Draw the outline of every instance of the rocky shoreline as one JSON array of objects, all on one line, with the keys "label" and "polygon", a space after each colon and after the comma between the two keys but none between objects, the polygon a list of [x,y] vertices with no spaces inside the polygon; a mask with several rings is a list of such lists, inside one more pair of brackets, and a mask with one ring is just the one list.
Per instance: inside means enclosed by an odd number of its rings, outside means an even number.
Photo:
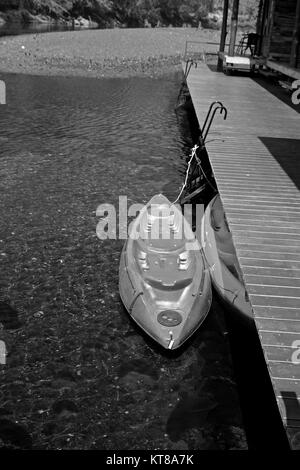
[{"label": "rocky shoreline", "polygon": [[152,29],[147,28],[143,29],[116,29],[73,31],[23,35],[12,37],[1,37],[0,42],[0,73],[22,73],[36,75],[43,75],[103,77],[158,76],[180,69],[183,58],[186,41],[199,41],[197,45],[199,52],[203,51],[203,42],[218,42],[219,33],[211,30],[199,30],[195,28],[158,28]]}]

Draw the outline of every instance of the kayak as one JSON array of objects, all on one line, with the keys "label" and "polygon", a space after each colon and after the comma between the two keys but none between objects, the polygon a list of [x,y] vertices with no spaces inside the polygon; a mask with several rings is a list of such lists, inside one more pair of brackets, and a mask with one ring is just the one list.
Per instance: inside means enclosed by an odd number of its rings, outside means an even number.
[{"label": "kayak", "polygon": [[241,271],[236,254],[232,238],[225,215],[220,196],[216,195],[209,203],[202,218],[201,231],[201,244],[210,272],[212,283],[217,292],[227,305],[239,312],[245,319],[253,319],[252,311],[247,292],[244,285]]},{"label": "kayak", "polygon": [[124,245],[121,255],[119,273],[119,288],[120,296],[127,310],[132,318],[145,332],[166,349],[175,349],[179,347],[192,335],[205,319],[210,309],[212,298],[210,276],[199,244],[189,224],[182,214],[180,208],[174,205],[164,196],[160,194],[155,196],[143,208],[138,216],[132,223],[129,236]]}]

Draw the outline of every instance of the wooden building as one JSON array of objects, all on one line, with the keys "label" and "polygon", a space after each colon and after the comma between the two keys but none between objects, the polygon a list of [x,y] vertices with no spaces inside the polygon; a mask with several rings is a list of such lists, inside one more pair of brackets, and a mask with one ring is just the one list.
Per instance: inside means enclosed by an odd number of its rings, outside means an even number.
[{"label": "wooden building", "polygon": [[[254,41],[253,45],[253,50],[250,48],[252,64],[265,64],[270,68],[284,74],[291,78],[300,79],[300,0],[260,0],[259,4],[257,22],[257,35],[253,34],[249,35]],[[238,26],[239,0],[233,0],[232,9],[230,35],[229,56],[239,56],[241,52],[236,45],[236,38]],[[225,40],[227,32],[227,21],[229,6],[229,0],[224,0],[223,17],[223,22],[220,43],[218,69],[222,70],[225,46]]]},{"label": "wooden building", "polygon": [[257,51],[258,55],[263,56],[267,61],[268,66],[293,78],[300,78],[300,0],[260,0],[257,25],[257,31],[259,38]]}]

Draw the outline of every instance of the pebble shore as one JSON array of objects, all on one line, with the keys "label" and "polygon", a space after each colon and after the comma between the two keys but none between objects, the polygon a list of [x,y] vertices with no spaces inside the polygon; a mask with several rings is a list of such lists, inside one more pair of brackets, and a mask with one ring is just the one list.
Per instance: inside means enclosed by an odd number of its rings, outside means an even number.
[{"label": "pebble shore", "polygon": [[206,46],[200,43],[207,42],[218,42],[219,32],[208,30],[198,30],[194,28],[147,28],[143,29],[116,29],[73,31],[50,33],[21,35],[12,37],[0,37],[0,72],[19,73],[38,75],[76,76],[103,77],[160,76],[171,71],[179,70],[184,56],[186,41],[198,41],[191,44],[193,50],[202,51]]}]

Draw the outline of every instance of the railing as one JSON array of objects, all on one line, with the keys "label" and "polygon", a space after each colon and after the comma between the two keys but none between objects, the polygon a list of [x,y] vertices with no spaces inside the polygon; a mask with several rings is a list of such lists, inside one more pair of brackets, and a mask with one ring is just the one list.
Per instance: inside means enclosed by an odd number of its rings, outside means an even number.
[{"label": "railing", "polygon": [[[184,61],[186,61],[189,59],[200,60],[198,59],[205,61],[205,56],[207,53],[213,55],[217,55],[218,53],[219,47],[219,43],[215,42],[203,41],[191,40],[187,40],[185,46],[184,57]],[[197,50],[198,51],[191,51],[191,47],[189,47],[193,44],[195,44],[203,46],[217,46],[217,49],[213,51],[210,51],[203,47],[201,51]],[[230,44],[226,44],[227,47]]]}]

